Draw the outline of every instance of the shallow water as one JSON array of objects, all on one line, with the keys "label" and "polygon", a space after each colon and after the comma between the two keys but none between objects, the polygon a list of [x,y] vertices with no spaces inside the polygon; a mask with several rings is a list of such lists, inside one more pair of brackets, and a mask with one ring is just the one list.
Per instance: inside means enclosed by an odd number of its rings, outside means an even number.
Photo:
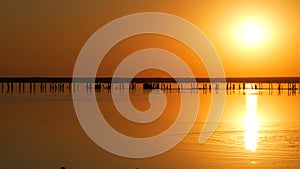
[{"label": "shallow water", "polygon": [[[140,138],[152,136],[160,133],[169,127],[176,118],[181,94],[192,95],[200,95],[200,108],[197,119],[190,132],[177,146],[162,154],[154,157],[139,159],[126,158],[114,155],[102,149],[89,138],[82,128],[75,113],[72,98],[72,93],[67,92],[61,93],[0,93],[0,101],[1,111],[0,115],[1,147],[0,156],[1,160],[0,168],[59,168],[63,166],[74,169],[87,168],[137,168],[141,169],[166,168],[184,169],[191,168],[300,168],[300,97],[298,93],[291,95],[286,91],[282,91],[279,96],[278,90],[268,91],[262,91],[251,94],[240,91],[232,91],[227,93],[226,102],[222,119],[213,135],[203,144],[198,143],[200,133],[210,107],[211,93],[199,90],[169,91],[165,92],[168,100],[164,116],[149,124],[143,125],[130,122],[119,115],[113,103],[110,91],[105,89],[95,93],[99,107],[107,120],[116,130],[127,135]],[[131,102],[138,110],[147,110],[150,105],[148,96],[149,92],[138,89],[130,91]],[[83,83],[78,92],[87,92]],[[126,93],[120,91],[119,95],[126,97]],[[155,145],[154,148],[164,145]],[[185,133],[176,133],[180,135]]]}]

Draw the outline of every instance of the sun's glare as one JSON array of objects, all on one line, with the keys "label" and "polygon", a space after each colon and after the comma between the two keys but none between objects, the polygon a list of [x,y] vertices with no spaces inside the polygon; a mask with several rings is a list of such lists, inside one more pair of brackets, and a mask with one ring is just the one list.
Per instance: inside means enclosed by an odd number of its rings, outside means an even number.
[{"label": "sun's glare", "polygon": [[268,32],[265,25],[263,23],[256,21],[244,21],[246,22],[242,22],[235,30],[237,38],[239,44],[245,47],[255,47],[260,45],[264,43],[267,39],[267,34]]}]

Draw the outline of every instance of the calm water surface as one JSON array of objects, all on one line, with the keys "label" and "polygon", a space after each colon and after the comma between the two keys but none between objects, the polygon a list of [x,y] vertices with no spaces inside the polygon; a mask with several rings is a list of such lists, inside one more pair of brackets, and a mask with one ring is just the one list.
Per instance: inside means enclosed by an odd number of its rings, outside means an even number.
[{"label": "calm water surface", "polygon": [[[144,125],[133,123],[123,118],[115,108],[109,90],[103,90],[96,93],[98,104],[108,122],[118,131],[127,135],[135,137],[144,137],[156,135],[168,128],[177,117],[181,94],[192,95],[200,95],[200,108],[196,122],[190,132],[181,143],[166,153],[154,157],[143,159],[133,159],[120,157],[107,152],[96,145],[85,133],[80,125],[73,107],[72,95],[68,92],[60,93],[21,93],[0,93],[1,119],[0,127],[1,135],[0,168],[38,168],[53,169],[63,166],[70,169],[95,168],[122,168],[135,169],[172,168],[176,169],[197,168],[281,168],[300,168],[300,95],[298,91],[292,94],[287,91],[261,91],[249,89],[245,91],[228,91],[226,101],[225,108],[222,119],[217,129],[207,142],[203,144],[198,143],[199,135],[210,107],[211,95],[209,91],[188,90],[180,91],[175,90],[165,91],[168,101],[163,117]],[[148,97],[150,91],[144,91],[139,87],[135,90],[131,90],[129,94],[133,105],[140,110],[147,110],[150,105]],[[85,85],[81,84],[77,92],[86,92]],[[128,94],[120,91],[120,97]]]}]

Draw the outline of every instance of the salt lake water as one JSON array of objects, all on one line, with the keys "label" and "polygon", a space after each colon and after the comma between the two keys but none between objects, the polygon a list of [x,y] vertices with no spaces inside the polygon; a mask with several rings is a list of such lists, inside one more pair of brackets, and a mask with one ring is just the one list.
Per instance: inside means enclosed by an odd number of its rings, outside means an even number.
[{"label": "salt lake water", "polygon": [[[203,144],[198,143],[200,133],[210,108],[212,92],[216,90],[166,90],[158,92],[157,94],[165,93],[167,100],[167,105],[162,117],[148,124],[137,124],[127,120],[119,114],[112,100],[111,91],[103,88],[99,91],[85,89],[85,84],[77,84],[76,92],[84,92],[96,96],[99,107],[106,119],[113,128],[126,135],[140,138],[153,136],[162,132],[169,127],[176,118],[180,107],[180,101],[181,95],[196,95],[200,97],[200,107],[196,121],[188,135],[176,146],[170,150],[160,155],[148,158],[136,159],[122,157],[112,154],[101,148],[89,138],[80,124],[73,106],[72,93],[67,91],[61,92],[39,92],[33,93],[16,91],[12,93],[4,92],[0,94],[1,120],[0,127],[1,135],[0,168],[30,168],[57,169],[63,166],[72,169],[88,168],[92,169],[107,168],[115,169],[119,168],[126,169],[155,169],[171,168],[175,169],[222,168],[273,168],[300,168],[300,91],[293,92],[286,90],[281,91],[275,90],[257,90],[253,89],[241,90],[232,90],[226,91],[226,101],[222,118],[217,128],[208,141]],[[126,93],[120,89],[112,88],[112,90],[118,90],[121,97],[129,95],[132,103],[138,110],[145,111],[150,107],[149,98],[150,90],[143,90],[141,86],[137,86],[137,88]],[[124,101],[120,98],[119,102]]]}]

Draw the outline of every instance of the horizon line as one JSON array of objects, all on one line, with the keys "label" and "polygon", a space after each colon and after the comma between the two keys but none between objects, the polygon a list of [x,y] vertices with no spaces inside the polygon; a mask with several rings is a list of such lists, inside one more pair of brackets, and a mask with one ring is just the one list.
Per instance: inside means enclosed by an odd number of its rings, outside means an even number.
[{"label": "horizon line", "polygon": [[[298,77],[224,77],[226,78],[215,77],[211,78],[207,77],[136,77],[132,78],[128,77],[115,77],[113,82],[116,83],[163,83],[163,82],[167,83],[171,83],[182,82],[180,83],[189,82],[195,82],[212,83],[220,83],[224,82],[233,83],[300,83],[300,76]],[[0,77],[0,83],[56,83],[54,82],[61,83],[73,83],[71,82],[80,83],[90,83],[94,82],[99,83],[112,83],[112,77],[95,77],[97,78],[89,77],[75,77],[77,78],[69,77]]]}]

